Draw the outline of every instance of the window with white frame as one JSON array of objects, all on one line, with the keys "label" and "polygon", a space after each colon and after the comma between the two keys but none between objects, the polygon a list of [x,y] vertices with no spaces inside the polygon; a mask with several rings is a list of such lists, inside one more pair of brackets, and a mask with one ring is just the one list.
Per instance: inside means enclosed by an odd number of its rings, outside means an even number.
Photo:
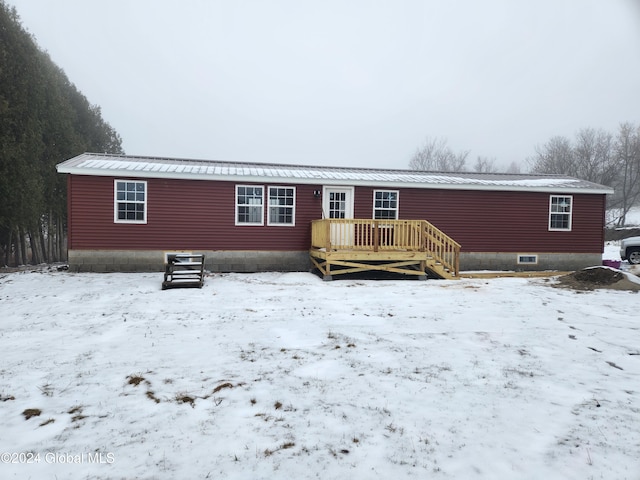
[{"label": "window with white frame", "polygon": [[269,196],[268,225],[295,226],[295,187],[268,186]]},{"label": "window with white frame", "polygon": [[236,185],[236,225],[263,225],[264,221],[263,206],[263,201],[264,187],[260,186],[250,186]]},{"label": "window with white frame", "polygon": [[118,180],[114,180],[114,221],[117,223],[146,223],[147,197],[147,181]]},{"label": "window with white frame", "polygon": [[534,254],[519,254],[517,258],[517,264],[537,264],[538,262],[538,255]]},{"label": "window with white frame", "polygon": [[374,205],[373,207],[374,219],[398,219],[398,191],[384,190],[374,190]]},{"label": "window with white frame", "polygon": [[560,196],[552,195],[550,198],[549,225],[549,230],[556,231],[567,231],[571,230],[572,222],[572,196]]}]

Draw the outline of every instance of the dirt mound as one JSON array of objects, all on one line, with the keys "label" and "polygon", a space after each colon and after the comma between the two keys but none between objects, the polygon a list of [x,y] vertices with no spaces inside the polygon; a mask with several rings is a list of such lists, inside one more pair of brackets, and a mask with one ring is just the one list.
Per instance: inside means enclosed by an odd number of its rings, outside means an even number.
[{"label": "dirt mound", "polygon": [[619,271],[607,268],[591,268],[578,271],[572,274],[577,281],[606,286],[611,285],[625,278],[625,276]]},{"label": "dirt mound", "polygon": [[629,280],[623,272],[606,267],[593,267],[577,271],[559,278],[557,286],[581,290],[592,290],[602,288],[621,290],[640,291],[640,285]]}]

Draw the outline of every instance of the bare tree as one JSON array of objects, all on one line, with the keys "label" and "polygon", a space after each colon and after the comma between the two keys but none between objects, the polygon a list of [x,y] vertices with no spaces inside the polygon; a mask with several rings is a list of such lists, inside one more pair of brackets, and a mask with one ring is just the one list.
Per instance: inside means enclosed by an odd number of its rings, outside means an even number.
[{"label": "bare tree", "polygon": [[465,171],[466,167],[466,160],[470,151],[463,151],[455,154],[448,145],[446,139],[442,138],[431,138],[427,137],[423,145],[417,149],[409,163],[409,167],[414,170],[429,171],[437,171],[458,172]]},{"label": "bare tree", "polygon": [[624,226],[626,222],[626,216],[629,211],[640,199],[640,126],[636,127],[632,124],[627,122],[620,125],[617,136],[615,140],[614,153],[618,167],[617,176],[617,180],[615,184],[615,193],[611,202],[616,214],[616,226]]},{"label": "bare tree", "polygon": [[574,150],[574,161],[576,168],[575,176],[582,179],[609,186],[613,185],[617,175],[618,166],[615,158],[613,154],[613,148],[612,135],[602,129],[596,130],[590,128],[580,129],[577,135]]},{"label": "bare tree", "polygon": [[506,173],[513,174],[520,174],[521,172],[521,166],[518,162],[512,161],[508,168],[507,167]]},{"label": "bare tree", "polygon": [[566,137],[554,137],[544,145],[536,148],[536,156],[529,160],[532,173],[562,174],[613,187],[615,193],[607,198],[608,223],[614,223],[619,226],[624,225],[628,211],[640,200],[640,128],[628,123],[622,123],[616,137],[601,129],[584,128],[577,132],[573,145]]},{"label": "bare tree", "polygon": [[552,174],[558,174],[576,176],[577,171],[575,165],[573,149],[570,141],[566,137],[558,136],[554,136],[545,145],[536,147],[536,156],[529,159],[531,173]]},{"label": "bare tree", "polygon": [[598,130],[586,128],[579,131],[573,144],[566,137],[556,136],[544,145],[536,148],[536,156],[529,160],[532,173],[559,174],[568,175],[592,182],[610,186],[615,182],[617,167],[616,160],[613,155],[613,143],[611,134],[603,130]]},{"label": "bare tree", "polygon": [[473,170],[478,173],[497,173],[498,169],[495,164],[495,158],[490,158],[486,157],[478,156],[474,165]]}]

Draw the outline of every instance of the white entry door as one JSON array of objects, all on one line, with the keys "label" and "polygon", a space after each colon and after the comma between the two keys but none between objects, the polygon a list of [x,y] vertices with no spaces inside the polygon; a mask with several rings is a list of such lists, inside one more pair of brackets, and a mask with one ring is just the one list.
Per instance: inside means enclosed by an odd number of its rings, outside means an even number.
[{"label": "white entry door", "polygon": [[[353,187],[325,187],[323,194],[323,213],[325,218],[334,219],[352,219],[354,214],[353,198],[354,194]],[[353,241],[354,233],[353,225],[337,224],[332,224],[331,229],[331,244],[337,248],[348,248],[353,246],[354,240]]]}]

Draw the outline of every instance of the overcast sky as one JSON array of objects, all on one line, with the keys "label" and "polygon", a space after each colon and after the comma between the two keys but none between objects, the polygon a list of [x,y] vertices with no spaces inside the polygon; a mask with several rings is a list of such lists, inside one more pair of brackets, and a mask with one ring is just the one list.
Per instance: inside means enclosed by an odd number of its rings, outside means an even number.
[{"label": "overcast sky", "polygon": [[24,26],[91,103],[101,106],[104,119],[120,133],[127,154],[225,160],[390,168],[406,168],[413,153],[428,137],[444,137],[455,151],[470,150],[469,168],[479,155],[495,159],[504,168],[512,162],[524,163],[536,148],[557,134],[572,138],[581,127],[595,127],[614,132],[623,120],[640,124],[640,0],[382,0],[309,1],[301,0],[4,0],[16,8]]}]

